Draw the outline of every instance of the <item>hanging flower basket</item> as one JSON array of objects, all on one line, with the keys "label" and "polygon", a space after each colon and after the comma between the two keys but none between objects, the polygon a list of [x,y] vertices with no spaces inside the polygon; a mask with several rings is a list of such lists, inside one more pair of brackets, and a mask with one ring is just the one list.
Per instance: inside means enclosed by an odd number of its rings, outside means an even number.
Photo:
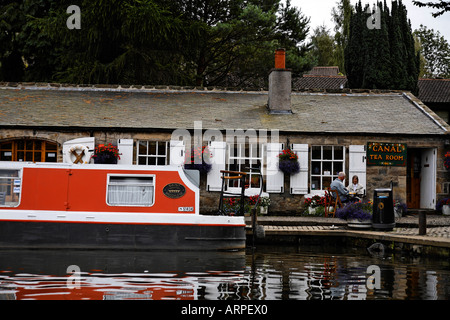
[{"label": "hanging flower basket", "polygon": [[108,145],[100,144],[95,148],[94,153],[92,156],[92,160],[93,159],[95,164],[117,164],[117,163],[120,158],[120,154],[119,154],[117,146],[113,146],[110,142]]},{"label": "hanging flower basket", "polygon": [[278,155],[279,159],[279,163],[278,166],[280,170],[284,173],[289,175],[298,173],[300,170],[300,166],[298,160],[298,155],[293,152],[293,151],[289,149],[285,149]]},{"label": "hanging flower basket", "polygon": [[446,151],[448,152],[444,155],[444,165],[447,170],[450,170],[450,151]]},{"label": "hanging flower basket", "polygon": [[207,146],[201,146],[203,147],[193,148],[190,155],[186,153],[184,168],[190,170],[194,169],[200,171],[200,173],[207,173],[211,170],[212,166],[211,164],[204,160],[211,158],[211,154]]}]

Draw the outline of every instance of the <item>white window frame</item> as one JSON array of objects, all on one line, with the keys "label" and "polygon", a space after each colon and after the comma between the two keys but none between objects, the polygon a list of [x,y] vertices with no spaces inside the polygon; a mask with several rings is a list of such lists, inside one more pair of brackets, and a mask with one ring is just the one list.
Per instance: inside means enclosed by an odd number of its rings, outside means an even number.
[{"label": "white window frame", "polygon": [[[226,164],[225,166],[226,170],[238,171],[243,172],[247,172],[249,181],[251,181],[252,176],[257,176],[260,174],[244,168],[250,166],[256,166],[258,162],[261,164],[262,173],[264,176],[264,162],[266,147],[266,145],[261,143],[235,143],[233,144],[227,143],[226,148]],[[240,180],[228,180],[226,187],[227,187],[227,191],[234,193],[240,193],[241,191]],[[256,194],[260,191],[259,187],[252,187],[250,183],[249,188],[245,189],[246,195],[251,195]],[[249,150],[249,158],[242,154],[242,150],[245,150],[248,144]],[[238,154],[233,155],[233,157],[230,157],[231,153],[231,148],[236,148],[238,150]],[[257,149],[257,156],[255,157],[252,156],[252,151],[255,146]],[[237,170],[232,170],[231,165],[237,163],[238,167]],[[231,186],[229,184],[237,181],[238,187]],[[244,145],[244,148],[241,146]],[[254,162],[250,163],[247,162]]]},{"label": "white window frame", "polygon": [[[134,207],[152,207],[155,203],[155,193],[156,187],[155,189],[156,181],[155,183],[156,176],[147,174],[108,174],[107,177],[106,200],[107,206]],[[152,193],[151,204],[147,205],[139,204],[124,204],[110,203],[109,198],[109,192],[112,185],[135,186],[146,186],[144,187],[152,186]],[[128,184],[124,183],[115,184],[111,182],[111,177],[132,178],[138,178],[143,177],[152,179],[152,184],[146,183],[129,182]]]},{"label": "white window frame", "polygon": [[[155,164],[153,165],[159,166],[163,166],[162,164],[158,164],[158,159],[160,158],[164,158],[164,165],[169,165],[170,160],[169,159],[169,155],[170,141],[145,140],[138,140],[137,142],[136,153],[136,163],[140,165],[140,158],[145,158],[145,164],[141,164],[144,165],[150,165],[149,163],[149,159],[152,158],[156,159]],[[151,143],[152,142],[156,142],[156,154],[149,154],[149,143]],[[146,143],[146,150],[147,150],[146,154],[141,154],[139,153],[140,147],[141,142]],[[164,144],[165,146],[165,151],[164,155],[162,155],[158,154],[159,148]]]},{"label": "white window frame", "polygon": [[[339,170],[345,172],[346,164],[346,147],[343,145],[311,145],[310,154],[310,173],[311,193],[320,193],[325,190],[323,184],[323,178],[331,178],[331,182],[338,177],[338,172],[334,168],[334,163],[342,162],[342,170]],[[342,148],[343,159],[334,159],[335,154],[334,149],[336,147]],[[331,162],[332,167],[330,173],[331,174],[325,174],[323,167],[323,162]],[[331,147],[332,159],[324,159],[324,147]],[[320,147],[321,155],[321,159],[313,159],[313,148]],[[314,162],[320,162],[320,172],[318,173],[315,172]],[[319,179],[320,181],[320,186],[315,186],[315,189],[313,189],[313,182],[314,178]],[[344,184],[345,186],[345,179]]]},{"label": "white window frame", "polygon": [[[22,178],[23,170],[21,169],[14,169],[10,168],[12,169],[4,169],[0,170],[1,171],[16,171],[17,173],[17,177],[14,177],[0,176],[0,183],[5,184],[8,188],[8,182],[10,182],[12,189],[12,193],[14,194],[18,194],[17,197],[17,201],[7,203],[5,198],[5,204],[0,204],[0,207],[17,207],[19,206],[21,202],[22,190]],[[15,192],[17,190],[20,192]],[[5,197],[7,196],[6,194]]]}]

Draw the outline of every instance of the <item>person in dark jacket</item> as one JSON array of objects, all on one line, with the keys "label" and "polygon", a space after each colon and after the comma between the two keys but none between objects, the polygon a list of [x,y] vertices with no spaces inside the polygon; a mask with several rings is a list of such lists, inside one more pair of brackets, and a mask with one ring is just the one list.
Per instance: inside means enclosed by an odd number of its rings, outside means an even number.
[{"label": "person in dark jacket", "polygon": [[349,192],[345,187],[343,183],[347,175],[343,172],[339,172],[338,177],[331,184],[329,189],[336,190],[339,195],[341,202],[348,202],[349,200]]}]

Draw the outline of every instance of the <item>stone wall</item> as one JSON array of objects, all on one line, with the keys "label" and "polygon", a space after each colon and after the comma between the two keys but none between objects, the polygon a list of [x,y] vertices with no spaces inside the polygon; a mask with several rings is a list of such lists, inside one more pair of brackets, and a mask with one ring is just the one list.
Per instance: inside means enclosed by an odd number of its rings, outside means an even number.
[{"label": "stone wall", "polygon": [[[345,171],[348,175],[349,153],[348,149],[349,145],[367,145],[367,142],[406,143],[408,148],[437,148],[437,173],[436,186],[437,200],[450,195],[444,193],[443,187],[444,183],[450,181],[447,170],[443,166],[444,155],[449,148],[448,143],[445,136],[441,137],[402,136],[348,135],[330,134],[312,135],[290,133],[292,134],[280,134],[280,142],[286,146],[295,143],[314,145],[333,145],[346,147],[346,166]],[[15,139],[31,138],[56,142],[58,146],[58,162],[62,162],[62,145],[66,141],[78,138],[92,136],[96,138],[96,144],[103,143],[109,143],[116,144],[118,139],[150,140],[169,141],[171,136],[171,132],[155,132],[151,131],[131,132],[124,132],[115,130],[107,131],[86,131],[71,129],[54,131],[48,130],[11,128],[0,130],[0,142]],[[371,199],[375,188],[383,188],[388,187],[391,180],[394,185],[394,197],[406,202],[407,194],[407,174],[406,167],[369,166],[367,170],[367,197]],[[303,195],[290,195],[289,190],[289,177],[285,175],[285,191],[281,194],[270,194],[271,204],[268,212],[280,214],[297,214],[301,212],[304,199]],[[201,175],[201,212],[217,212],[220,192],[206,192],[206,175]]]}]

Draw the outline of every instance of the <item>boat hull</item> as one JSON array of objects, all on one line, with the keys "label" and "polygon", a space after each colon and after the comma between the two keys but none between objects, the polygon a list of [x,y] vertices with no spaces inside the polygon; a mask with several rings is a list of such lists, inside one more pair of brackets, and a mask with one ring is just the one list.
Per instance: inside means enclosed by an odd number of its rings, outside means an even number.
[{"label": "boat hull", "polygon": [[134,250],[237,250],[245,248],[245,230],[244,226],[225,225],[141,224],[119,223],[93,223],[33,221],[0,221],[0,248],[52,249],[105,249]]}]

